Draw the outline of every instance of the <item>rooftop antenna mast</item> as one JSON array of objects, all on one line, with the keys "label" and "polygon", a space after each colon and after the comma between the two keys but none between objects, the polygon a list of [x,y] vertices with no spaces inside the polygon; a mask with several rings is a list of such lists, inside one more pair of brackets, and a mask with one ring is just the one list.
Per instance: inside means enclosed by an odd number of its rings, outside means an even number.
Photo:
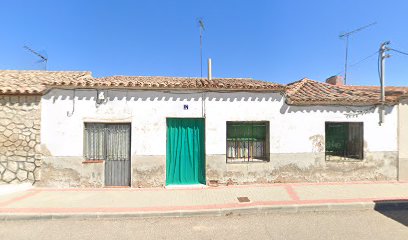
[{"label": "rooftop antenna mast", "polygon": [[373,23],[363,26],[352,31],[341,34],[338,36],[342,39],[346,38],[346,45],[345,62],[344,79],[344,84],[348,83],[347,82],[347,76],[348,58],[348,50],[349,40],[349,36],[362,30],[372,26],[376,24],[378,22],[373,22]]},{"label": "rooftop antenna mast", "polygon": [[24,46],[25,50],[26,49],[41,59],[41,60],[37,62],[43,62],[45,63],[44,68],[44,70],[47,70],[47,65],[48,57],[45,56],[34,50],[27,46]]},{"label": "rooftop antenna mast", "polygon": [[202,36],[204,29],[205,31],[204,23],[201,17],[199,20],[198,18],[198,23],[200,31],[200,76],[202,79],[202,67],[203,69],[202,63],[203,65],[202,56]]}]

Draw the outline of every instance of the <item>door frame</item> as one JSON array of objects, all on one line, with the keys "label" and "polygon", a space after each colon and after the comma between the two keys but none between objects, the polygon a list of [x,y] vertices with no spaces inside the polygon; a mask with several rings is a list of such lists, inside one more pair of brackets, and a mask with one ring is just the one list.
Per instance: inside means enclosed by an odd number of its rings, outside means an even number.
[{"label": "door frame", "polygon": [[127,185],[106,185],[106,162],[108,161],[107,157],[105,160],[104,169],[104,186],[109,188],[110,187],[114,188],[115,187],[131,187],[132,173],[132,164],[131,149],[132,143],[131,145],[132,135],[132,126],[131,122],[107,122],[103,124],[110,125],[128,125],[129,127],[129,148],[128,157],[129,155],[128,164],[128,178],[129,184]]},{"label": "door frame", "polygon": [[[207,181],[207,176],[206,169],[207,171],[206,164],[207,153],[206,150],[206,133],[207,135],[206,126],[206,118],[204,117],[166,117],[165,120],[166,129],[165,130],[166,139],[166,143],[165,166],[164,180],[165,179],[164,185],[167,186],[167,151],[168,137],[167,135],[168,127],[167,123],[168,119],[202,119],[204,122],[204,133],[203,137],[204,147],[204,159],[203,157],[204,165],[204,179],[205,183],[202,184],[205,185],[206,185]],[[182,183],[181,186],[183,185]]]},{"label": "door frame", "polygon": [[111,120],[113,121],[105,120],[102,121],[94,119],[96,120],[88,120],[84,121],[83,128],[83,147],[86,143],[85,142],[85,133],[86,135],[85,126],[87,124],[94,124],[115,125],[129,125],[129,154],[128,152],[129,158],[129,185],[123,185],[117,186],[111,185],[113,186],[106,185],[106,165],[107,159],[103,159],[103,172],[102,170],[103,176],[103,186],[107,188],[124,187],[131,187],[132,183],[132,163],[133,165],[132,158],[132,154],[131,156],[132,150],[132,122],[130,121],[119,121]]}]

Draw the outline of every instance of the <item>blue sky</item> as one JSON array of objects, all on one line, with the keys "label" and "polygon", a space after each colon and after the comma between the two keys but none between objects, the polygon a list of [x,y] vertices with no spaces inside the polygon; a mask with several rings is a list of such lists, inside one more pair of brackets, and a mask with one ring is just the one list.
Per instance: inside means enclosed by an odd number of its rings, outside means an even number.
[{"label": "blue sky", "polygon": [[[0,4],[0,69],[42,69],[42,64],[36,63],[37,58],[22,47],[26,45],[49,56],[48,70],[91,70],[94,76],[123,75],[200,76],[199,39],[199,28],[196,21],[201,16],[205,23],[203,59],[213,58],[213,77],[247,77],[281,83],[288,83],[306,77],[321,81],[344,70],[345,41],[338,38],[339,34],[373,22],[377,24],[350,37],[349,60],[350,65],[376,52],[381,42],[390,40],[393,48],[408,52],[408,1],[302,1],[212,0],[112,1],[37,1],[3,0]],[[354,85],[378,85],[377,57],[373,56],[348,70],[348,83]],[[387,60],[386,85],[407,85],[408,73],[408,56],[392,53],[392,57]]]}]

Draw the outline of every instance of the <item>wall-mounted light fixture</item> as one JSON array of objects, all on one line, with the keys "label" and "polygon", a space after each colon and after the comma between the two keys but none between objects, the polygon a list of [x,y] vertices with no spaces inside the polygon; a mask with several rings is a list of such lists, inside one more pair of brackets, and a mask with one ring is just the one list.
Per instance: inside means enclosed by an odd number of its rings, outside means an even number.
[{"label": "wall-mounted light fixture", "polygon": [[103,103],[107,102],[108,98],[107,97],[107,91],[105,90],[97,90],[96,103],[97,104],[99,105]]}]

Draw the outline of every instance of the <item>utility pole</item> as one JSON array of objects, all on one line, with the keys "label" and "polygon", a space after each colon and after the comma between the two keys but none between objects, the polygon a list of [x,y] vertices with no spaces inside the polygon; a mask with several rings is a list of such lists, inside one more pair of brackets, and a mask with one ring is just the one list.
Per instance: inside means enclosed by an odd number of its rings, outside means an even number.
[{"label": "utility pole", "polygon": [[380,100],[381,106],[379,110],[379,125],[382,125],[384,122],[385,102],[385,59],[390,57],[390,55],[385,52],[391,50],[386,46],[390,44],[390,41],[386,41],[381,44],[379,52],[380,68],[380,81],[381,93]]}]

